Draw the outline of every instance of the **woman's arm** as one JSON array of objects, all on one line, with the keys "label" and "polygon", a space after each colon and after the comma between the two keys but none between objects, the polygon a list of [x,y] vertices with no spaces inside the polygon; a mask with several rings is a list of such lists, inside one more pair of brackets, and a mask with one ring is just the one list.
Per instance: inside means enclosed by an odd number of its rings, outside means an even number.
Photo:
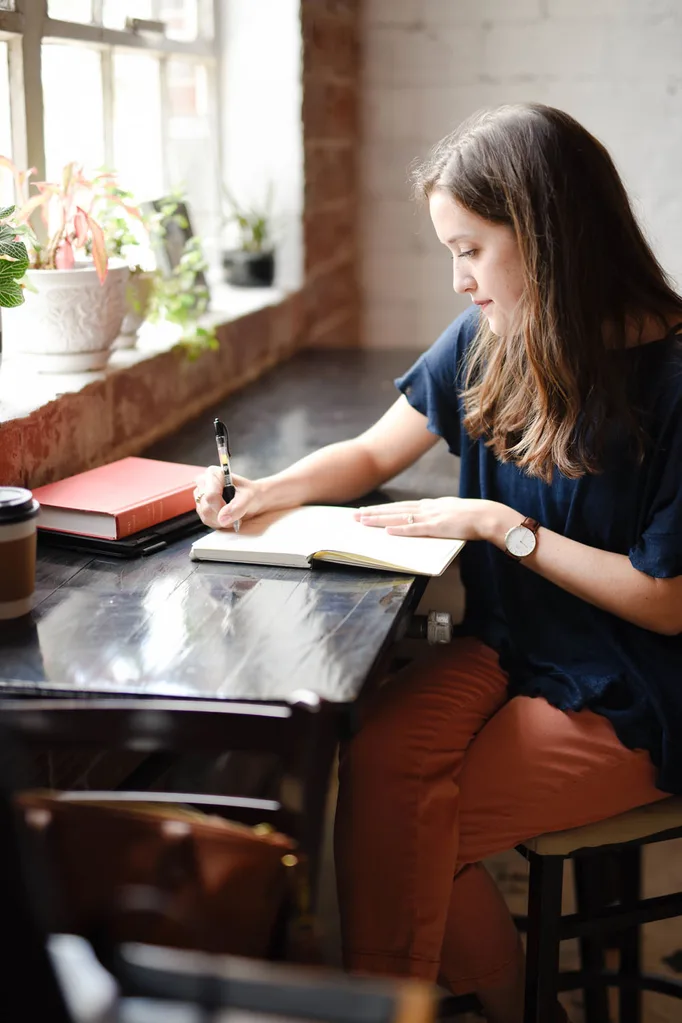
[{"label": "woman's arm", "polygon": [[305,457],[283,471],[259,481],[269,510],[314,502],[337,503],[355,499],[377,487],[408,467],[440,439],[428,430],[426,417],[416,411],[402,395],[373,426],[353,439],[329,445]]},{"label": "woman's arm", "polygon": [[[671,578],[654,578],[634,568],[627,556],[590,547],[540,526],[535,551],[521,561],[528,568],[581,599],[641,627],[666,635],[682,634],[682,576]],[[520,523],[524,516],[508,506],[491,502],[492,506],[486,516],[486,538],[500,549],[505,550],[504,537],[508,529]]]},{"label": "woman's arm", "polygon": [[[538,531],[536,548],[531,554],[521,559],[522,565],[585,601],[641,627],[666,635],[682,634],[682,576],[664,579],[651,577],[635,569],[627,556],[590,547],[541,526]],[[505,551],[505,532],[522,522],[524,514],[504,504],[486,500],[449,497],[432,500],[410,501],[359,509],[355,516],[366,524],[385,528],[398,535],[451,537],[469,540],[485,540]]]},{"label": "woman's arm", "polygon": [[226,506],[222,499],[223,477],[219,467],[211,466],[197,482],[197,509],[203,521],[212,528],[227,528],[236,521],[264,512],[310,503],[341,503],[362,496],[407,468],[438,441],[438,437],[428,430],[426,417],[412,407],[402,395],[376,424],[353,439],[329,445],[310,454],[279,473],[253,481],[233,474],[236,491],[234,499]]}]

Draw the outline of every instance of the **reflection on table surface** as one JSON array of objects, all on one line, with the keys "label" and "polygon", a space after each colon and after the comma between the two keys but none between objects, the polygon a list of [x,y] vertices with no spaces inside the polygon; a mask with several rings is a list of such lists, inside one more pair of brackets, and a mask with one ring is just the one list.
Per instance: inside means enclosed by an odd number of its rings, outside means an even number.
[{"label": "reflection on table surface", "polygon": [[354,699],[411,591],[413,578],[384,573],[321,567],[305,570],[190,562],[188,554],[190,538],[148,558],[130,562],[83,556],[56,550],[41,553],[35,609],[31,619],[4,625],[0,632],[3,679],[21,689],[218,698],[286,699],[298,689],[311,689],[324,699],[343,702]]}]

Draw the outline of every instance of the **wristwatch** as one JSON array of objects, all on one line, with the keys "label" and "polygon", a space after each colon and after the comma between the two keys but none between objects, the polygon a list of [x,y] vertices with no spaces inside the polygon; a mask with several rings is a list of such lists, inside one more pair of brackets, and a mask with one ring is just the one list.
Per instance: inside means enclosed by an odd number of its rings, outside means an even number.
[{"label": "wristwatch", "polygon": [[506,553],[515,560],[520,560],[529,555],[535,550],[537,543],[536,533],[539,528],[539,522],[527,516],[521,524],[512,527],[506,532],[504,540]]}]

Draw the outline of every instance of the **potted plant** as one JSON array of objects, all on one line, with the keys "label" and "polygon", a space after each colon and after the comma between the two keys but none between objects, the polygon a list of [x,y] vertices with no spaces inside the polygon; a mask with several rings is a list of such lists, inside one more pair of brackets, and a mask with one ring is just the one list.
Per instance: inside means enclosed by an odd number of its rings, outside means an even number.
[{"label": "potted plant", "polygon": [[[37,195],[28,195],[32,171],[21,172],[6,158],[0,156],[0,164],[12,170],[21,204],[17,212],[17,222],[28,247],[29,262],[25,280],[30,293],[24,306],[7,314],[5,336],[9,347],[41,372],[71,372],[99,369],[105,365],[111,346],[119,332],[125,311],[125,296],[128,268],[123,260],[109,258],[102,229],[92,212],[97,200],[107,196],[116,203],[114,175],[102,172],[89,179],[85,177],[81,166],[73,161],[64,167],[61,182],[36,182]],[[42,216],[45,237],[39,237],[28,220],[38,210]]]},{"label": "potted plant", "polygon": [[2,308],[14,308],[24,303],[24,293],[23,278],[29,263],[28,253],[25,245],[18,236],[18,229],[12,218],[15,212],[16,206],[0,209],[0,365],[2,360]]},{"label": "potted plant", "polygon": [[275,262],[271,230],[271,209],[272,191],[269,187],[265,203],[262,207],[248,207],[239,203],[226,188],[222,188],[227,208],[226,223],[236,229],[237,239],[237,246],[222,252],[222,263],[225,281],[234,285],[245,287],[268,287],[273,285],[275,270]]}]

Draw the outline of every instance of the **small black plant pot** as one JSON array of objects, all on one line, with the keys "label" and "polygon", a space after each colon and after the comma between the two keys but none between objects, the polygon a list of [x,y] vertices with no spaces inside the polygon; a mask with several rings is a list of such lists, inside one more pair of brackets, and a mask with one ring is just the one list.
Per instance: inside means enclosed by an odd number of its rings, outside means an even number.
[{"label": "small black plant pot", "polygon": [[262,252],[254,253],[242,250],[229,250],[222,253],[223,276],[226,282],[236,286],[247,287],[267,287],[272,286],[274,280],[275,266],[274,252]]}]

